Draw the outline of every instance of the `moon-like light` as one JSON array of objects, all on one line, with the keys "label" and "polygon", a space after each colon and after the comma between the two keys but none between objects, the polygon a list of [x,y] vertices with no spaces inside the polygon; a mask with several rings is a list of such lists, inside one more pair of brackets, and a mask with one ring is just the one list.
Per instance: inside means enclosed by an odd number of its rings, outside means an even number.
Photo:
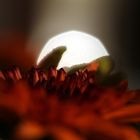
[{"label": "moon-like light", "polygon": [[39,65],[39,64],[43,58],[47,55],[54,49],[61,46],[66,46],[66,50],[67,49],[62,56],[62,57],[57,67],[57,69],[64,67],[70,67],[74,65],[86,63],[89,63],[94,60],[103,56],[108,56],[109,54],[99,39],[88,34],[78,31],[67,31],[69,32],[65,32],[51,38],[46,44],[39,55],[38,59],[37,60],[37,65]]}]

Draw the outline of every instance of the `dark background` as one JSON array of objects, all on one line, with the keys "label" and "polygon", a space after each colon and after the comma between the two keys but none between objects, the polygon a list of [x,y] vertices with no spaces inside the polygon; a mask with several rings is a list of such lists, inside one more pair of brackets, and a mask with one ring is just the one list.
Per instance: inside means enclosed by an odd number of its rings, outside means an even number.
[{"label": "dark background", "polygon": [[[13,47],[14,48],[15,46],[14,44],[19,45],[23,50],[28,48],[33,48],[28,50],[32,50],[31,52],[35,54],[35,58],[37,58],[38,52],[41,50],[42,47],[49,38],[54,35],[72,29],[84,31],[93,35],[96,35],[98,38],[100,38],[106,47],[116,63],[116,68],[118,70],[124,71],[128,75],[129,85],[130,88],[140,88],[140,22],[139,22],[140,15],[139,15],[139,8],[138,0],[100,0],[96,3],[99,3],[95,6],[94,0],[88,0],[89,1],[89,8],[87,6],[85,10],[88,11],[88,15],[83,15],[86,17],[83,20],[82,15],[79,14],[82,13],[82,8],[80,8],[80,3],[82,2],[79,0],[74,1],[72,0],[75,6],[75,9],[73,8],[75,13],[72,12],[68,13],[66,12],[69,9],[64,7],[70,7],[69,12],[72,6],[72,2],[68,3],[69,0],[66,0],[63,2],[63,0],[0,0],[0,42],[4,42],[0,44],[0,52],[1,48],[5,48],[5,52],[8,52],[8,47]],[[9,42],[9,44],[7,48],[5,46],[6,43]],[[76,13],[74,10],[77,9]],[[5,56],[7,57],[6,53]]]}]

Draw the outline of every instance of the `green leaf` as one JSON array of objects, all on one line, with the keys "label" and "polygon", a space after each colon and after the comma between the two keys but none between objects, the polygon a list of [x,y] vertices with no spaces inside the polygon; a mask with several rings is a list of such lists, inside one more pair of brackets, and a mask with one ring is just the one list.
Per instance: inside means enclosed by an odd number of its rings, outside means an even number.
[{"label": "green leaf", "polygon": [[89,69],[91,74],[93,74],[91,73],[95,74],[97,81],[97,83],[105,83],[103,82],[107,80],[105,79],[109,79],[107,78],[111,76],[110,75],[114,67],[114,63],[111,57],[109,56],[106,56],[99,58],[93,61],[87,65],[87,69]]},{"label": "green leaf", "polygon": [[113,60],[112,60],[110,56],[106,56],[102,57],[96,60],[95,61],[99,63],[99,67],[97,71],[97,73],[103,76],[105,76],[109,74],[111,74],[109,73],[113,70],[114,66]]},{"label": "green leaf", "polygon": [[86,63],[82,63],[84,64],[75,65],[69,68],[66,68],[66,71],[68,71],[68,74],[73,74],[75,72],[79,70],[85,69],[87,65]]},{"label": "green leaf", "polygon": [[60,60],[63,54],[66,50],[66,47],[62,46],[63,47],[58,47],[48,54],[41,62],[38,67],[43,68],[47,70],[51,67],[57,67]]},{"label": "green leaf", "polygon": [[[89,63],[85,63],[72,66],[73,67],[66,68],[66,72],[67,70],[69,74],[71,74],[78,70],[83,69],[89,69],[89,65],[90,66],[90,70],[89,70],[92,74],[92,69],[94,74],[96,72],[97,75],[99,75],[99,77],[104,77],[108,75],[112,70],[114,66],[113,60],[109,57],[111,56],[105,56],[103,57],[102,57],[93,61]],[[97,70],[95,70],[94,65],[95,63],[99,65],[97,68]]]}]

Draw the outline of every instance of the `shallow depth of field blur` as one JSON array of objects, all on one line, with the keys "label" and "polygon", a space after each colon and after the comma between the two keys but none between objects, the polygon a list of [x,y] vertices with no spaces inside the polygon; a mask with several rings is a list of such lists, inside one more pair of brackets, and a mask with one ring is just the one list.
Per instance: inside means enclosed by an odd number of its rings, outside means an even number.
[{"label": "shallow depth of field blur", "polygon": [[[140,78],[139,43],[139,39],[138,6],[137,1],[125,0],[66,0],[0,0],[0,140],[93,140],[140,140]],[[50,67],[53,61],[57,63],[58,54],[65,52],[65,47],[60,47],[54,50],[56,58],[50,55],[41,63],[40,68],[34,67],[39,54],[43,47],[50,38],[58,34],[70,30],[76,30],[88,33],[100,39],[103,43],[111,56],[99,59],[92,63],[85,66],[84,69],[74,72],[74,66],[68,74],[63,68],[58,70],[54,67]],[[125,75],[129,78],[127,82]]]},{"label": "shallow depth of field blur", "polygon": [[[133,1],[129,0],[109,0],[105,1],[99,0],[37,0],[0,0],[0,65],[2,66],[8,64],[20,64],[26,68],[27,68],[34,64],[42,48],[49,38],[59,33],[70,30],[79,30],[88,33],[97,37],[102,41],[109,52],[113,58],[116,64],[116,69],[125,72],[128,77],[129,83],[129,88],[138,88],[140,85],[140,68],[139,53],[140,49],[139,44],[139,23],[138,19],[139,17],[138,12],[139,8],[136,0]],[[25,61],[26,58],[29,61]]]}]

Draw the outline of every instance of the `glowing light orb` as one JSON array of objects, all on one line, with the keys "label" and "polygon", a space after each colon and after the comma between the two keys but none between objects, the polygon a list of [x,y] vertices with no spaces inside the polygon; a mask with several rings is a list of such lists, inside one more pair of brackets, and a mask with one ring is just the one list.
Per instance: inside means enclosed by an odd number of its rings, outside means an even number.
[{"label": "glowing light orb", "polygon": [[42,50],[37,60],[37,64],[38,66],[42,59],[54,49],[61,46],[66,46],[66,50],[67,49],[62,56],[62,57],[57,67],[57,69],[64,67],[70,67],[74,65],[86,63],[89,63],[94,60],[103,56],[107,56],[109,55],[107,51],[104,46],[98,38],[97,40],[97,38],[85,33],[77,31],[70,31],[68,32],[62,33],[58,35],[51,38],[46,44]]}]

